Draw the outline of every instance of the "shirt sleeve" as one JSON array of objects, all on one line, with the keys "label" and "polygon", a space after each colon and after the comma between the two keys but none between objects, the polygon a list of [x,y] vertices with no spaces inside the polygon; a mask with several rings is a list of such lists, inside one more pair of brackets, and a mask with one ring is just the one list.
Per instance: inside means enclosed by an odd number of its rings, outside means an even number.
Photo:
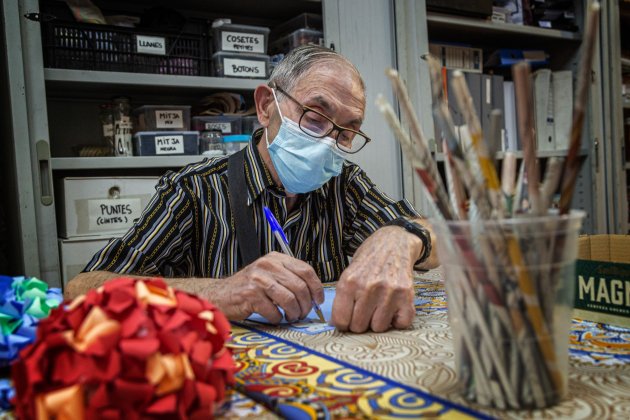
[{"label": "shirt sleeve", "polygon": [[395,201],[379,190],[363,170],[356,165],[350,165],[347,174],[345,201],[344,234],[343,238],[344,250],[347,255],[352,256],[361,243],[376,230],[388,222],[399,217],[405,217],[416,218],[421,216],[407,200]]},{"label": "shirt sleeve", "polygon": [[190,249],[192,220],[194,213],[191,209],[194,203],[185,177],[175,181],[167,174],[159,181],[154,195],[140,217],[125,235],[120,238],[112,239],[102,250],[95,254],[83,271],[95,271],[99,270],[120,273],[147,275],[156,275],[168,277],[193,274],[194,265],[189,256],[184,250]]}]

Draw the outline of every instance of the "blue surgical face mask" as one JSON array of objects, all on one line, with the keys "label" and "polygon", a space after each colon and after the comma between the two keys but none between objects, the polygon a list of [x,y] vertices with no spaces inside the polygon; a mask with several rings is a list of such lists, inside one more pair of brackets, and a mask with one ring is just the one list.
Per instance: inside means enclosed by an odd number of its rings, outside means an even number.
[{"label": "blue surgical face mask", "polygon": [[336,142],[332,137],[316,138],[307,134],[301,130],[298,124],[282,115],[274,91],[272,91],[282,122],[273,143],[269,144],[266,128],[265,133],[267,147],[274,167],[286,191],[293,194],[306,193],[318,189],[334,176],[338,176],[342,170],[344,159],[346,154],[336,147]]}]

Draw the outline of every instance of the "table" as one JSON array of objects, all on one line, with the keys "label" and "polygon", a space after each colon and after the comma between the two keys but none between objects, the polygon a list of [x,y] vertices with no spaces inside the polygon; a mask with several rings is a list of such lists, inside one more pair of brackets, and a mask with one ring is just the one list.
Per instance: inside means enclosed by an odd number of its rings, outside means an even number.
[{"label": "table", "polygon": [[569,418],[573,419],[630,418],[630,329],[574,320],[571,335],[569,396],[558,405],[544,410],[522,411],[501,411],[470,404],[455,393],[456,380],[452,342],[447,316],[445,293],[441,282],[442,274],[440,269],[416,274],[417,316],[409,330],[392,330],[385,333],[341,333],[335,330],[313,335],[285,329],[248,323],[235,324],[231,345],[238,365],[237,390],[279,414],[293,418],[364,417],[393,418],[443,417],[454,418],[486,417],[509,418]]}]

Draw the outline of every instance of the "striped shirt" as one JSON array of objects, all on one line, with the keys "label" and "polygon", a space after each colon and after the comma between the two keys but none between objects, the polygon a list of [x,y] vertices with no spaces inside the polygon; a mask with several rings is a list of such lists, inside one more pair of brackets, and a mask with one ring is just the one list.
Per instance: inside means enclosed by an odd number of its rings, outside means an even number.
[{"label": "striped shirt", "polygon": [[[91,259],[84,271],[104,270],[112,272],[174,277],[200,277],[223,278],[236,273],[241,267],[234,218],[229,199],[227,176],[227,157],[219,157],[189,165],[176,172],[169,171],[157,184],[155,194],[140,218],[123,237],[112,240]],[[263,206],[269,207],[285,231],[294,255],[312,266],[321,280],[325,282],[337,280],[357,248],[367,237],[386,222],[402,216],[417,217],[417,213],[406,200],[394,201],[378,190],[364,172],[355,164],[345,161],[341,174],[313,192],[300,195],[290,214],[287,210],[283,189],[276,186],[256,147],[250,142],[245,151],[245,176],[248,192],[247,204],[253,207],[254,222],[261,255],[280,249],[264,216]]]}]

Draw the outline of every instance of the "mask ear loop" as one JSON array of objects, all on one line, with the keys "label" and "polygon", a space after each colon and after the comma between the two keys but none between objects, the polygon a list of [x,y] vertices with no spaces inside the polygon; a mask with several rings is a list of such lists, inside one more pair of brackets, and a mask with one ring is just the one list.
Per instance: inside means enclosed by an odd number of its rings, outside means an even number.
[{"label": "mask ear loop", "polygon": [[[278,110],[279,114],[281,118],[281,121],[284,121],[284,118],[280,109],[276,94],[275,95],[275,90],[272,86],[272,94],[274,98],[274,101]],[[268,127],[265,127],[265,138],[267,147],[271,146],[270,145],[268,139]]]}]

